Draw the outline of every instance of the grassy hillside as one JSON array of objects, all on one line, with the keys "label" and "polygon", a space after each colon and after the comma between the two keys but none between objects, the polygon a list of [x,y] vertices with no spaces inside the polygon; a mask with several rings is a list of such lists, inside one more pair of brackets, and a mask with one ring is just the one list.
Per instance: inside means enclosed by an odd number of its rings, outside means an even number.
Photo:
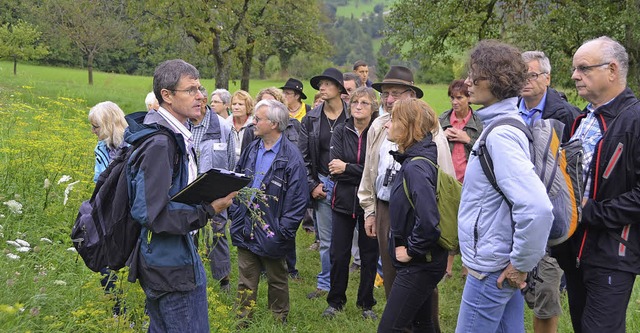
[{"label": "grassy hillside", "polygon": [[384,4],[385,10],[389,10],[392,4],[396,2],[396,0],[347,0],[347,5],[337,7],[337,16],[347,17],[348,18],[352,16],[355,18],[358,18],[364,16],[368,16],[369,14],[374,12],[374,7],[378,4]]},{"label": "grassy hillside", "polygon": [[[96,141],[86,117],[89,107],[103,100],[112,100],[128,111],[142,110],[144,97],[150,89],[152,78],[95,73],[95,86],[86,85],[86,72],[78,70],[19,65],[18,76],[14,77],[9,63],[0,62],[0,204],[0,272],[0,332],[145,332],[147,318],[144,314],[144,296],[138,284],[126,283],[126,269],[120,273],[118,285],[127,308],[126,316],[112,317],[113,300],[101,290],[98,274],[89,271],[71,248],[69,233],[81,202],[89,197],[93,188],[93,151]],[[312,332],[325,333],[343,332],[364,333],[376,331],[377,321],[364,321],[355,305],[359,273],[351,274],[347,296],[348,302],[345,311],[332,320],[321,319],[321,313],[327,305],[325,299],[309,300],[304,296],[315,288],[315,277],[319,270],[319,254],[307,249],[315,238],[300,229],[297,240],[298,266],[303,280],[290,282],[291,312],[286,327],[276,324],[267,309],[266,284],[261,284],[254,323],[244,332]],[[208,288],[209,316],[212,332],[235,332],[234,295],[220,294],[218,286],[209,279]],[[440,283],[440,320],[443,332],[454,332],[463,284],[459,276],[459,260],[458,256],[453,278]],[[426,100],[440,112],[449,106],[445,86],[424,86]],[[635,288],[627,314],[627,328],[630,333],[640,331],[640,290]],[[378,302],[373,311],[381,315],[385,305],[383,289],[377,288],[373,293]],[[564,296],[564,314],[560,319],[560,332],[571,332],[566,300]],[[252,81],[252,95],[261,87],[281,84],[268,81]],[[232,247],[232,285],[237,282],[236,250]],[[30,243],[29,248],[20,250],[6,241],[24,240]],[[531,310],[525,310],[527,332],[531,332]],[[204,84],[211,90],[212,82],[204,79]]]}]

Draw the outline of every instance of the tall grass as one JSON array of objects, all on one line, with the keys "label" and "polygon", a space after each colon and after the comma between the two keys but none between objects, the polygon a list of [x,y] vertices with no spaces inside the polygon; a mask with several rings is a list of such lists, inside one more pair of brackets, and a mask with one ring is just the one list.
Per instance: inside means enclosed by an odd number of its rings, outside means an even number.
[{"label": "tall grass", "polygon": [[[0,250],[0,332],[144,332],[148,319],[144,314],[144,296],[138,284],[126,283],[126,269],[119,274],[118,288],[127,308],[125,316],[112,316],[113,299],[101,289],[98,274],[89,271],[71,248],[69,233],[81,201],[88,198],[93,188],[93,151],[95,140],[86,117],[89,107],[103,100],[112,100],[130,111],[141,110],[144,97],[150,88],[152,78],[100,73],[95,73],[95,86],[86,86],[86,72],[78,70],[19,65],[17,77],[12,76],[10,63],[0,62]],[[375,332],[378,321],[364,321],[355,305],[358,279],[358,272],[350,276],[347,308],[333,320],[321,319],[321,313],[327,305],[324,299],[309,300],[304,296],[315,288],[315,277],[319,270],[319,254],[306,248],[314,241],[314,235],[299,231],[297,240],[298,266],[303,280],[290,282],[291,312],[286,326],[275,323],[267,309],[265,282],[260,285],[255,321],[245,332]],[[219,292],[219,287],[210,280],[208,285],[209,319],[213,332],[235,332],[234,295],[228,296]],[[454,332],[463,283],[459,276],[459,257],[453,278],[440,283],[440,321],[444,332]],[[449,107],[445,86],[424,86],[425,98],[439,112]],[[635,288],[627,314],[628,332],[640,331],[640,291]],[[571,332],[565,296],[563,306],[565,313],[560,319],[560,332]],[[385,306],[383,289],[373,291],[378,303],[374,310],[380,316]],[[282,84],[274,81],[252,81],[252,95],[262,87]],[[236,253],[232,246],[232,284],[237,282]],[[18,239],[27,241],[30,245],[25,251],[6,242]],[[526,310],[527,331],[531,332],[531,311]],[[21,204],[23,209],[10,208],[8,204],[12,200]],[[212,87],[211,81],[204,80],[206,87]]]}]

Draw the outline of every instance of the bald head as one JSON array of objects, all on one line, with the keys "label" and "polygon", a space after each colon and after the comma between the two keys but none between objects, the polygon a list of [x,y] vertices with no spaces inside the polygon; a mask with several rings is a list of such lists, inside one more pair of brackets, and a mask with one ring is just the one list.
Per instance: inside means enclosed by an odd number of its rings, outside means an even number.
[{"label": "bald head", "polygon": [[623,46],[609,37],[604,36],[586,42],[575,52],[573,59],[573,67],[572,78],[576,83],[576,88],[580,96],[597,107],[607,102],[615,97],[623,91],[626,87],[626,78],[628,71],[628,55]]}]

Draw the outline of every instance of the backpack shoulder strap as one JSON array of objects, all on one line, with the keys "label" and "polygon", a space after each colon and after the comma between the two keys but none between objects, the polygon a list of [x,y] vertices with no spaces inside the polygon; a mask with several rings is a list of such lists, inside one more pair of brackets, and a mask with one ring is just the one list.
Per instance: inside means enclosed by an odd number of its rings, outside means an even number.
[{"label": "backpack shoulder strap", "polygon": [[[415,209],[415,206],[411,198],[406,181],[406,180],[403,176],[403,188],[406,196],[412,208]],[[439,169],[437,164],[432,161],[429,158],[421,156],[416,156],[411,159],[411,161],[418,160],[426,160],[432,164],[436,169]]]},{"label": "backpack shoulder strap", "polygon": [[491,185],[505,200],[511,209],[513,204],[507,198],[498,185],[494,172],[492,159],[486,147],[486,139],[493,129],[499,126],[506,125],[512,126],[517,128],[523,132],[526,135],[531,147],[531,143],[533,142],[533,135],[531,129],[523,123],[513,118],[504,118],[496,121],[486,128],[482,133],[481,137],[478,141],[478,148],[472,152],[478,157],[482,169]]}]

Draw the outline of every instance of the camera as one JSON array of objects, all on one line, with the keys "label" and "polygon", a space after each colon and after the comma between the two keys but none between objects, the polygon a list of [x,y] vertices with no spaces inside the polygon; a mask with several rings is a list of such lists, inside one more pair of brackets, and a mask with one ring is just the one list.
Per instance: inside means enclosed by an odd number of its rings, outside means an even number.
[{"label": "camera", "polygon": [[383,182],[383,186],[388,186],[388,185],[393,183],[393,180],[397,172],[397,171],[392,168],[388,168],[385,173],[384,179]]}]

